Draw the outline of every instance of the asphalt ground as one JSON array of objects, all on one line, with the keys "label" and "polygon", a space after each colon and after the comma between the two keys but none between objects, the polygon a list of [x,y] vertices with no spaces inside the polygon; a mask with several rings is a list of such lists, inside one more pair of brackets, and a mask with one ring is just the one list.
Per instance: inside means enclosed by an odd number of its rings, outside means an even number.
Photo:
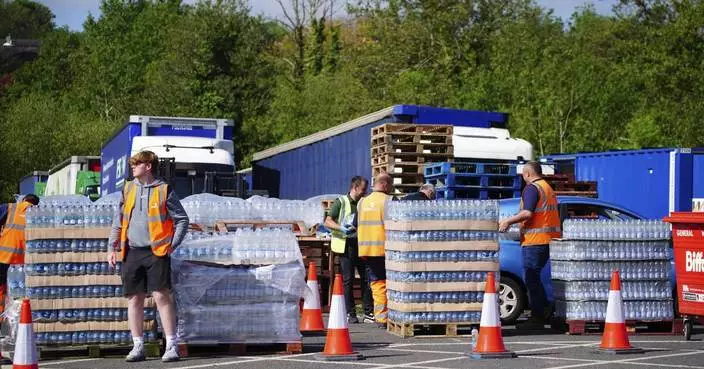
[{"label": "asphalt ground", "polygon": [[704,368],[704,328],[695,329],[691,342],[685,341],[682,336],[631,336],[631,345],[644,349],[646,353],[630,355],[613,355],[597,353],[596,349],[600,342],[601,336],[572,336],[550,331],[539,334],[528,334],[511,327],[504,327],[503,334],[507,349],[515,352],[519,357],[511,359],[474,360],[469,357],[471,337],[422,337],[402,338],[391,335],[372,324],[354,324],[349,327],[354,348],[364,355],[365,360],[352,362],[327,362],[315,360],[314,354],[323,351],[325,336],[303,337],[304,353],[293,355],[252,355],[246,356],[208,355],[185,358],[178,362],[165,364],[155,357],[141,363],[126,363],[123,356],[94,359],[64,357],[59,360],[40,361],[40,368],[63,369],[128,369],[176,368],[181,369],[214,368],[289,369],[310,369],[314,368],[337,369],[346,368],[375,369],[398,368],[433,369],[450,368],[546,368],[555,369],[600,367],[605,368]]}]

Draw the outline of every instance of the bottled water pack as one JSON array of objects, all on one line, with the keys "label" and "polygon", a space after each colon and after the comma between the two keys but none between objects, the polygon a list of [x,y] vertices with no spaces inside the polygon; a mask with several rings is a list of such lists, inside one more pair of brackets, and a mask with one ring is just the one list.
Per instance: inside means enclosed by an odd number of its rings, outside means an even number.
[{"label": "bottled water pack", "polygon": [[[647,321],[672,320],[674,316],[673,311],[673,300],[665,300],[663,301],[624,301],[624,314],[626,320]],[[557,301],[555,307],[555,312],[556,316],[565,318],[569,320],[587,320],[604,321],[607,308],[607,302],[603,301],[588,301],[584,302],[578,301]]]},{"label": "bottled water pack", "polygon": [[[51,323],[56,322],[69,323],[95,321],[126,321],[128,312],[126,308],[101,308],[99,309],[72,309],[50,310],[38,310],[32,311],[32,318],[33,322],[42,323]],[[156,310],[153,308],[144,308],[144,320],[153,320],[156,316]]]},{"label": "bottled water pack", "polygon": [[[54,299],[77,298],[99,298],[120,297],[124,296],[122,286],[112,285],[93,285],[89,286],[55,286],[33,287],[26,288],[26,292],[26,296],[32,299]],[[18,295],[18,297],[25,296],[25,295]]]},{"label": "bottled water pack", "polygon": [[620,277],[622,281],[639,280],[669,280],[671,269],[668,261],[646,261],[634,262],[630,261],[612,262],[572,261],[561,261],[555,260],[551,262],[551,271],[553,279],[569,281],[584,280],[600,280],[607,281],[611,279],[612,270],[620,270]]},{"label": "bottled water pack", "polygon": [[[579,301],[597,300],[602,301],[607,301],[609,293],[610,281],[577,281],[571,282],[557,281],[553,281],[553,294],[556,300]],[[630,282],[628,281],[621,284],[622,299],[627,300],[663,300],[671,298],[670,281],[636,281]]]},{"label": "bottled water pack", "polygon": [[30,240],[26,242],[26,253],[37,253],[41,254],[48,253],[73,252],[77,253],[92,252],[99,252],[103,253],[108,251],[108,239],[39,239],[35,240]]},{"label": "bottled water pack", "polygon": [[262,228],[254,230],[242,229],[223,235],[210,236],[196,235],[186,239],[174,252],[172,257],[180,260],[203,261],[237,264],[254,264],[258,265],[275,264],[283,264],[291,262],[302,262],[302,258],[296,237],[290,230]]},{"label": "bottled water pack", "polygon": [[568,219],[563,222],[563,238],[575,240],[658,240],[669,239],[671,236],[671,228],[669,223],[653,220],[627,220],[623,221],[603,220],[573,219]]},{"label": "bottled water pack", "polygon": [[386,253],[386,261],[405,262],[481,262],[498,261],[498,251],[430,251],[406,252],[387,250]]},{"label": "bottled water pack", "polygon": [[550,245],[550,256],[552,260],[602,260],[606,261],[615,260],[668,260],[670,256],[670,249],[669,242],[660,240],[650,241],[565,241],[553,240]]},{"label": "bottled water pack", "polygon": [[102,228],[111,226],[113,218],[118,210],[118,205],[104,204],[90,204],[73,202],[63,203],[45,203],[43,200],[39,205],[28,208],[26,214],[26,228],[31,229],[58,228]]},{"label": "bottled water pack", "polygon": [[324,210],[321,202],[292,200],[284,200],[254,196],[246,200],[228,197],[223,197],[211,194],[197,194],[183,198],[181,202],[189,217],[191,223],[211,225],[220,220],[253,220],[276,221],[303,221],[308,228],[323,222]]},{"label": "bottled water pack", "polygon": [[481,200],[459,199],[457,200],[408,201],[399,201],[389,202],[386,212],[386,219],[390,220],[399,221],[430,220],[484,220],[497,221],[499,208],[498,201],[494,200]]},{"label": "bottled water pack", "polygon": [[[387,270],[387,279],[392,281],[408,283],[445,283],[454,282],[485,282],[487,278],[487,272],[481,271],[470,271],[448,272],[400,272]],[[499,279],[499,273],[495,271],[496,278]]]},{"label": "bottled water pack", "polygon": [[121,271],[122,263],[117,263],[115,268],[113,268],[106,262],[75,263],[68,262],[64,263],[42,263],[26,264],[24,271],[27,276],[69,276],[92,275],[112,275],[117,274]]},{"label": "bottled water pack", "polygon": [[409,242],[433,242],[456,241],[498,241],[498,232],[484,231],[476,231],[467,230],[463,231],[386,231],[386,241]]},{"label": "bottled water pack", "polygon": [[388,296],[389,300],[402,303],[428,303],[432,304],[437,303],[482,303],[484,293],[475,291],[473,292],[401,292],[390,290],[388,290]]},{"label": "bottled water pack", "polygon": [[[37,344],[46,345],[75,345],[98,344],[127,344],[132,342],[130,331],[81,331],[79,332],[48,332],[36,334]],[[147,342],[152,342],[156,340],[156,333],[151,331],[144,331],[144,340]]]},{"label": "bottled water pack", "polygon": [[481,318],[481,312],[475,311],[453,312],[412,312],[412,313],[389,310],[388,318],[394,322],[403,323],[449,323],[453,322],[474,323],[479,322]]}]

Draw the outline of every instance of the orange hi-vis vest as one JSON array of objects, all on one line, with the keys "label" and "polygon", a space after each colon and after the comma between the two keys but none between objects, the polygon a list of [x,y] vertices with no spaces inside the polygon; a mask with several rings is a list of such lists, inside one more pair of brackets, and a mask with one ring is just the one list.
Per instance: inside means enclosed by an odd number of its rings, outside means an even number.
[{"label": "orange hi-vis vest", "polygon": [[385,239],[384,216],[386,204],[392,197],[384,193],[377,191],[360,200],[358,204],[358,255],[361,257],[381,257],[385,256]]},{"label": "orange hi-vis vest", "polygon": [[[170,253],[171,249],[171,244],[174,234],[174,226],[173,221],[168,215],[167,204],[168,188],[168,184],[161,184],[154,188],[149,198],[148,217],[148,226],[150,238],[150,246],[155,256],[164,256]],[[131,181],[126,183],[123,191],[124,203],[121,218],[121,227],[120,242],[121,250],[120,257],[124,262],[128,246],[129,247],[127,238],[129,222],[137,199],[137,194],[136,185]]]},{"label": "orange hi-vis vest", "polygon": [[[561,229],[557,198],[551,186],[545,180],[541,179],[529,184],[538,188],[539,198],[536,207],[531,218],[521,225],[521,246],[540,245],[548,245],[552,239],[561,237]],[[521,198],[520,209],[523,210],[523,201]]]},{"label": "orange hi-vis vest", "polygon": [[0,263],[5,264],[24,264],[25,239],[26,211],[33,204],[27,201],[23,201],[18,204],[14,203],[9,205],[8,210],[8,214],[6,223],[0,235]]}]

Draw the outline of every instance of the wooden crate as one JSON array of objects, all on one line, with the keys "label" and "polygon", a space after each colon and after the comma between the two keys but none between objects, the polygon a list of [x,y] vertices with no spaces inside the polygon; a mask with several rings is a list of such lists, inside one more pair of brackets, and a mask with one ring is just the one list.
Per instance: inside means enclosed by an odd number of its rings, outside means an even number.
[{"label": "wooden crate", "polygon": [[444,323],[401,323],[388,320],[387,325],[387,332],[396,336],[404,338],[418,336],[424,336],[428,337],[437,336],[448,337],[467,336],[471,335],[471,330],[474,328],[479,328],[479,322]]}]

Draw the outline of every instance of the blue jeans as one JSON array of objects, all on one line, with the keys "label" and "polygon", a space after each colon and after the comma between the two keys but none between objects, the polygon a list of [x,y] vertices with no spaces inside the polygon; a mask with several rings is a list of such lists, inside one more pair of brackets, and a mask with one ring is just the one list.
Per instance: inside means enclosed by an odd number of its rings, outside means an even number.
[{"label": "blue jeans", "polygon": [[546,265],[549,258],[549,245],[532,245],[522,247],[522,254],[524,266],[524,279],[528,293],[531,315],[535,319],[543,319],[545,310],[548,303],[545,290],[540,277],[543,269]]}]

